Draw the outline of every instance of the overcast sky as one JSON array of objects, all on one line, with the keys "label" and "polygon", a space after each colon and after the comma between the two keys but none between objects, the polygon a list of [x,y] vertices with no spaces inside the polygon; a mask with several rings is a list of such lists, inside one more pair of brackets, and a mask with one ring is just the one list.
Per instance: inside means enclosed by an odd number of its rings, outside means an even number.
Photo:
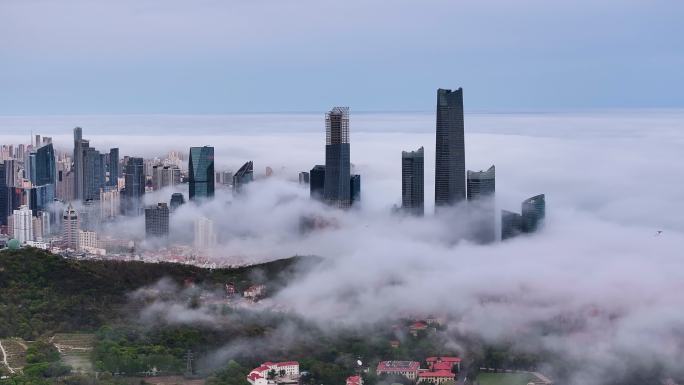
[{"label": "overcast sky", "polygon": [[433,0],[415,1],[335,0],[183,1],[1,0],[0,5],[0,114],[200,113],[322,111],[334,105],[350,105],[355,111],[433,110],[436,88],[465,88],[466,109],[488,111],[605,108],[684,107],[684,63],[684,2],[673,0],[583,0],[561,1],[533,0]]}]

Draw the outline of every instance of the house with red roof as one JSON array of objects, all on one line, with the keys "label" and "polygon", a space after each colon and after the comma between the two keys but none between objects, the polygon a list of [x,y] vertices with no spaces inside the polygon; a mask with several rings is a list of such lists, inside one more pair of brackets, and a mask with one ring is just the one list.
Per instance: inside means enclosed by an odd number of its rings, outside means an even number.
[{"label": "house with red roof", "polygon": [[381,361],[378,365],[376,371],[376,375],[400,375],[414,381],[418,378],[418,374],[420,366],[420,362],[410,361]]},{"label": "house with red roof", "polygon": [[434,384],[440,384],[451,381],[453,382],[455,379],[455,374],[449,370],[439,370],[435,371],[422,371],[418,373],[418,382],[428,382]]},{"label": "house with red roof", "polygon": [[[269,385],[274,384],[298,382],[299,376],[299,363],[296,361],[288,361],[284,362],[279,362],[275,363],[271,362],[266,362],[251,371],[246,378],[251,385]],[[269,380],[269,374],[272,370],[275,374],[274,378]]]},{"label": "house with red roof", "polygon": [[447,370],[451,371],[455,366],[459,372],[460,370],[461,357],[454,357],[447,356],[443,357],[431,357],[425,358],[429,369],[433,371],[442,370]]},{"label": "house with red roof", "polygon": [[363,380],[361,376],[355,375],[356,376],[351,376],[346,379],[346,385],[363,385]]}]

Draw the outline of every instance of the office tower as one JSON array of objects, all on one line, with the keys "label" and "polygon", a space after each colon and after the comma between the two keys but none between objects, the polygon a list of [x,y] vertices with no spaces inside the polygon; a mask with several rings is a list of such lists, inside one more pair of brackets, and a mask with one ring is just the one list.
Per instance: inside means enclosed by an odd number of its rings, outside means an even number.
[{"label": "office tower", "polygon": [[358,173],[350,176],[350,206],[360,201],[361,193],[361,177]]},{"label": "office tower", "polygon": [[79,242],[79,236],[80,226],[79,217],[77,211],[69,204],[62,217],[62,243],[64,247],[69,249],[78,250]]},{"label": "office tower", "polygon": [[84,143],[83,144],[81,161],[82,185],[83,190],[79,194],[80,199],[84,201],[89,200],[98,200],[100,188],[105,185],[105,166],[103,157],[100,152]]},{"label": "office tower", "polygon": [[147,237],[168,237],[169,231],[169,206],[165,203],[159,203],[155,206],[145,208],[145,228]]},{"label": "office tower", "polygon": [[156,165],[152,167],[152,184],[153,190],[159,190],[166,187],[175,186],[180,184],[180,170],[177,166],[161,165]]},{"label": "office tower", "polygon": [[326,160],[325,169],[324,192],[323,196],[325,201],[330,204],[337,207],[344,208],[349,207],[351,202],[350,183],[350,152],[349,129],[349,107],[335,107],[326,114]]},{"label": "office tower", "polygon": [[8,226],[8,218],[10,214],[9,208],[10,206],[10,190],[7,184],[7,161],[0,163],[0,226]]},{"label": "office tower", "polygon": [[469,202],[470,226],[471,234],[474,240],[481,243],[489,243],[496,240],[496,219],[495,196],[495,166],[491,166],[487,171],[474,172],[469,170],[467,173],[467,197]]},{"label": "office tower", "polygon": [[42,141],[43,145],[46,145],[52,143],[52,138],[50,137],[43,137]]},{"label": "office tower", "polygon": [[310,187],[310,196],[312,199],[321,200],[323,199],[325,182],[325,165],[315,165],[310,171],[309,175]]},{"label": "office tower", "polygon": [[125,166],[125,173],[124,177],[125,181],[125,186],[122,192],[122,199],[121,203],[124,214],[134,216],[139,215],[142,207],[142,199],[145,192],[145,184],[144,163],[143,158],[133,157],[129,157]]},{"label": "office tower", "polygon": [[502,241],[516,236],[522,232],[522,217],[520,214],[504,210],[501,210],[501,239]]},{"label": "office tower", "polygon": [[83,140],[82,135],[82,130],[79,126],[74,129],[74,145],[73,160],[74,186],[74,198],[77,200],[82,198],[81,194],[83,190],[83,173],[82,169],[83,157],[83,148],[84,144],[88,146],[88,142]]},{"label": "office tower", "polygon": [[409,213],[416,215],[424,215],[424,148],[420,147],[417,151],[402,151],[402,209]]},{"label": "office tower", "polygon": [[36,134],[35,137],[35,145],[34,143],[35,148],[39,148],[41,145],[41,136],[38,134]]},{"label": "office tower", "polygon": [[53,146],[52,144],[48,144],[41,147],[36,151],[34,159],[35,164],[32,167],[32,179],[35,185],[40,186],[50,184],[54,186],[56,182],[56,160]]},{"label": "office tower", "polygon": [[174,193],[171,195],[170,204],[170,211],[174,211],[179,207],[185,203],[185,201],[184,197],[182,193]]},{"label": "office tower", "polygon": [[200,217],[195,221],[194,228],[194,244],[196,249],[201,250],[209,250],[215,246],[216,242],[216,234],[213,221],[205,217]]},{"label": "office tower", "polygon": [[299,184],[309,184],[309,173],[304,171],[299,173]]},{"label": "office tower", "polygon": [[121,210],[120,203],[120,194],[116,187],[110,186],[104,186],[100,191],[100,218],[103,220],[108,220],[116,217],[120,214]]},{"label": "office tower", "polygon": [[253,181],[253,162],[249,161],[242,166],[233,176],[233,191],[236,193],[240,193],[244,185],[245,185]]},{"label": "office tower", "polygon": [[545,217],[545,194],[541,194],[536,196],[529,198],[522,202],[521,208],[522,216],[522,228],[523,232],[528,233],[534,232],[540,228]]},{"label": "office tower", "polygon": [[215,188],[214,179],[214,147],[205,146],[203,147],[191,147],[188,164],[189,172],[189,200],[204,199],[213,197]]},{"label": "office tower", "polygon": [[107,185],[112,186],[118,186],[119,168],[119,148],[111,148],[109,152],[108,163],[107,168],[108,174],[108,178]]},{"label": "office tower", "polygon": [[442,89],[437,90],[436,127],[436,156],[435,179],[435,203],[437,207],[457,204],[466,198],[465,169],[463,94],[461,88],[453,91]]},{"label": "office tower", "polygon": [[13,237],[23,244],[29,241],[34,241],[33,234],[32,212],[27,205],[23,205],[18,209],[13,211]]},{"label": "office tower", "polygon": [[62,202],[66,202],[71,201],[75,199],[74,188],[75,183],[74,180],[74,173],[66,162],[59,162],[57,166],[56,198]]},{"label": "office tower", "polygon": [[226,186],[231,186],[232,184],[234,175],[233,172],[229,171],[222,171],[221,174],[222,184]]},{"label": "office tower", "polygon": [[54,185],[50,184],[46,184],[48,185],[37,186],[24,190],[28,195],[28,204],[30,209],[36,214],[40,211],[47,210],[50,204],[54,201],[55,197],[55,192]]}]

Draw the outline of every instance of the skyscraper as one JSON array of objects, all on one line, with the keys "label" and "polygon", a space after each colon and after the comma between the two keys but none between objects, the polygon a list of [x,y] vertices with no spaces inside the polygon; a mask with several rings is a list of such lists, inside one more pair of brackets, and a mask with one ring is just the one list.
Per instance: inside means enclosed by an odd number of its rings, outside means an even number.
[{"label": "skyscraper", "polygon": [[0,226],[6,226],[8,225],[7,221],[10,213],[9,211],[10,203],[10,193],[9,188],[7,184],[7,166],[6,161],[0,163]]},{"label": "skyscraper", "polygon": [[424,215],[424,148],[420,147],[417,151],[402,151],[402,207],[405,211],[415,215]]},{"label": "skyscraper", "polygon": [[522,216],[518,213],[502,210],[501,213],[501,239],[502,241],[516,236],[522,232]]},{"label": "skyscraper", "polygon": [[185,201],[184,197],[182,193],[174,193],[171,195],[170,204],[170,211],[174,211],[179,207],[185,203]]},{"label": "skyscraper", "polygon": [[350,176],[350,206],[360,201],[361,195],[361,177],[358,173]]},{"label": "skyscraper", "polygon": [[201,217],[196,219],[194,229],[194,244],[196,249],[201,250],[209,250],[216,245],[216,233],[214,227],[214,222],[206,217]]},{"label": "skyscraper", "polygon": [[497,239],[496,230],[495,184],[495,166],[492,165],[487,171],[481,171],[477,172],[468,170],[467,175],[467,196],[469,203],[468,207],[470,216],[470,231],[474,241],[482,243],[488,243],[493,242]]},{"label": "skyscraper", "polygon": [[23,205],[18,209],[13,211],[13,237],[23,244],[29,241],[34,240],[33,235],[33,231],[32,212],[28,206]]},{"label": "skyscraper", "polygon": [[534,232],[540,228],[545,217],[545,194],[540,194],[527,199],[521,203],[522,221],[522,228],[523,232],[528,233]]},{"label": "skyscraper", "polygon": [[299,184],[309,184],[309,172],[301,171],[298,176],[299,182]]},{"label": "skyscraper", "polygon": [[88,142],[83,140],[82,135],[82,130],[79,126],[74,129],[74,144],[73,161],[74,187],[74,198],[78,200],[78,199],[82,199],[83,183],[83,170],[82,166],[83,160],[83,149],[84,143],[87,147]]},{"label": "skyscraper", "polygon": [[322,200],[324,191],[325,179],[325,165],[316,165],[309,171],[310,191],[310,198],[318,200]]},{"label": "skyscraper", "polygon": [[81,163],[81,168],[80,172],[82,176],[82,181],[81,185],[82,189],[79,194],[80,199],[84,201],[89,200],[98,200],[100,188],[105,185],[105,169],[104,158],[101,153],[94,148],[90,147],[88,141],[81,141],[82,150]]},{"label": "skyscraper", "polygon": [[335,107],[326,114],[326,156],[324,190],[324,200],[331,205],[343,208],[349,207],[351,203],[350,180],[351,173],[350,160],[349,121],[349,107]]},{"label": "skyscraper", "polygon": [[435,179],[435,206],[441,206],[454,205],[464,200],[466,196],[465,171],[464,126],[463,101],[463,93],[461,88],[453,91],[444,89],[438,89],[437,94],[436,125],[436,156]]},{"label": "skyscraper", "polygon": [[79,217],[77,212],[70,203],[62,217],[62,243],[65,248],[69,248],[74,250],[78,250],[79,240],[79,234],[80,228]]},{"label": "skyscraper", "polygon": [[169,231],[169,209],[167,203],[159,203],[155,206],[145,208],[145,221],[146,237],[168,237]]},{"label": "skyscraper", "polygon": [[108,163],[107,167],[108,171],[108,178],[107,185],[112,186],[118,186],[119,168],[119,148],[111,148],[109,152]]},{"label": "skyscraper", "polygon": [[34,172],[35,172],[33,180],[35,185],[40,186],[49,184],[55,186],[56,182],[56,160],[53,146],[51,143],[41,147],[36,151]]},{"label": "skyscraper", "polygon": [[214,174],[214,147],[205,146],[203,147],[190,147],[189,165],[189,199],[193,200],[210,198],[214,196],[215,187]]},{"label": "skyscraper", "polygon": [[142,205],[142,199],[145,192],[145,184],[144,163],[143,158],[131,157],[127,159],[124,171],[125,185],[122,195],[123,199],[121,203],[124,215],[139,215]]},{"label": "skyscraper", "polygon": [[243,186],[253,181],[253,162],[249,161],[244,164],[233,176],[233,192],[237,193],[241,192]]}]

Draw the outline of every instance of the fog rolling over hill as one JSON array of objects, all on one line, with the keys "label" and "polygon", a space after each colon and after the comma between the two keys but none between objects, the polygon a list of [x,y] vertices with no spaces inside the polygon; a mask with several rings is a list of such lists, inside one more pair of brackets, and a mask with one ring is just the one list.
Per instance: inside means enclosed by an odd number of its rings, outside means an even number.
[{"label": "fog rolling over hill", "polygon": [[[546,368],[552,374],[571,367],[570,383],[605,384],[638,371],[661,369],[680,376],[684,349],[678,338],[684,330],[680,309],[684,302],[679,294],[684,277],[681,247],[684,242],[683,200],[684,186],[677,176],[684,175],[680,152],[684,145],[683,112],[634,112],[624,113],[495,115],[466,117],[466,168],[478,170],[497,165],[497,207],[517,211],[521,200],[541,192],[547,195],[547,219],[543,230],[536,235],[485,246],[455,241],[463,215],[456,207],[451,218],[432,217],[434,173],[434,136],[429,119],[424,114],[413,114],[412,125],[393,126],[392,115],[351,115],[351,160],[363,180],[360,209],[338,212],[308,199],[308,190],[293,182],[297,173],[324,161],[322,117],[258,116],[257,126],[277,127],[282,120],[296,131],[234,129],[233,117],[226,118],[226,134],[198,129],[199,135],[178,133],[161,137],[142,131],[140,136],[118,136],[93,119],[91,141],[100,147],[119,142],[123,153],[154,155],[148,146],[139,145],[154,140],[156,152],[207,144],[215,145],[217,169],[235,169],[246,160],[254,160],[258,175],[269,165],[276,175],[247,185],[244,195],[234,198],[220,191],[214,201],[198,206],[186,205],[172,219],[172,231],[179,235],[200,215],[213,219],[221,236],[218,257],[236,256],[255,261],[299,254],[324,256],[327,261],[304,277],[293,281],[267,303],[319,324],[322,330],[332,333],[339,328],[362,328],[408,314],[447,315],[450,343],[458,347],[465,336],[475,336],[491,343],[510,343],[522,351],[547,351],[564,358],[565,366]],[[425,145],[425,184],[427,215],[423,218],[392,216],[390,206],[400,202],[400,152]],[[327,218],[336,225],[302,235],[298,222],[303,214]],[[111,230],[126,234],[141,231],[142,222],[123,222]],[[148,204],[169,199],[170,189],[145,196]],[[240,353],[239,346],[228,345],[218,355],[224,360]],[[304,332],[290,326],[280,336]],[[73,123],[58,119],[66,132]],[[250,116],[237,119],[249,128]],[[189,314],[207,309],[185,309]],[[156,124],[174,119],[164,116]],[[137,124],[123,125],[124,132]]]}]

